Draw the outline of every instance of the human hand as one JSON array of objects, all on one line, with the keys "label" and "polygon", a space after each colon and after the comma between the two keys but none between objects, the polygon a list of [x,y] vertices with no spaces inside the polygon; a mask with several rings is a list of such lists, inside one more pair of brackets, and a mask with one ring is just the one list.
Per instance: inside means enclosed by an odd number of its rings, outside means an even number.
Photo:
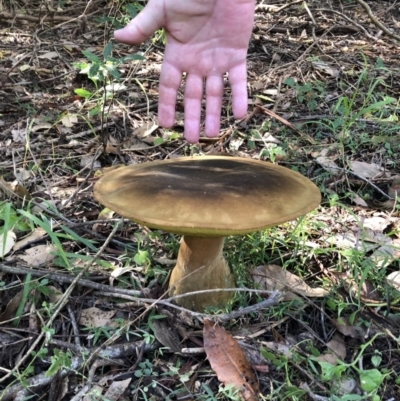
[{"label": "human hand", "polygon": [[115,38],[124,43],[134,45],[142,43],[157,30],[164,26],[167,40],[160,78],[158,115],[160,124],[165,127],[172,127],[174,123],[176,99],[182,78],[182,74],[186,73],[184,96],[185,121],[184,126],[186,141],[193,143],[198,141],[200,132],[201,105],[205,77],[206,110],[205,133],[209,138],[219,134],[223,91],[223,76],[227,71],[232,93],[232,108],[235,118],[243,118],[247,111],[247,87],[246,56],[254,19],[255,0],[150,0],[145,8],[124,28],[115,32]]}]

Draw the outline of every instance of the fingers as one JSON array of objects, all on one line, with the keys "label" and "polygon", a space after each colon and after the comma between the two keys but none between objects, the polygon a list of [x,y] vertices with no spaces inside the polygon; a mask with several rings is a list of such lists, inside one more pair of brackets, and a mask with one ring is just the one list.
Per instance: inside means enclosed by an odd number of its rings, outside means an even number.
[{"label": "fingers", "polygon": [[232,95],[232,107],[234,116],[237,120],[246,116],[248,103],[247,84],[247,80],[246,63],[243,63],[234,67],[230,70],[228,75],[229,81],[231,85]]},{"label": "fingers", "polygon": [[220,130],[220,122],[222,102],[223,92],[223,77],[221,76],[214,75],[207,78],[206,85],[206,117],[205,132],[206,136],[210,137],[214,137],[218,135]]},{"label": "fingers", "polygon": [[203,94],[203,78],[200,76],[192,74],[189,74],[186,79],[184,97],[184,102],[185,118],[184,127],[185,137],[188,142],[193,143],[198,142],[200,131],[201,105],[202,98]]},{"label": "fingers", "polygon": [[181,83],[182,72],[171,64],[164,62],[161,69],[159,92],[159,99],[158,114],[159,122],[163,127],[168,128],[173,126],[175,118],[175,112],[177,93]]},{"label": "fingers", "polygon": [[149,2],[144,8],[128,25],[121,29],[114,32],[115,39],[125,44],[136,45],[143,42],[148,38],[157,30],[164,26],[163,6],[157,5],[157,1],[154,0]]}]

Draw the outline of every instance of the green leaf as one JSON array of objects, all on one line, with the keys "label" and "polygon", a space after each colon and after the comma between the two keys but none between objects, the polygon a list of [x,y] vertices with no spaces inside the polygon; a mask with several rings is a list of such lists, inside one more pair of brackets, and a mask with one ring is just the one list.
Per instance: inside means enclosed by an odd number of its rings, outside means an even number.
[{"label": "green leaf", "polygon": [[371,369],[369,370],[365,370],[359,371],[360,381],[361,387],[364,391],[369,392],[371,392],[375,390],[379,387],[383,380],[383,376],[379,370],[375,369]]},{"label": "green leaf", "polygon": [[323,361],[318,361],[321,367],[322,371],[321,377],[323,381],[329,381],[333,379],[334,377],[338,379],[340,378],[342,373],[346,370],[346,365],[340,364],[335,366]]},{"label": "green leaf", "polygon": [[81,88],[78,88],[74,90],[74,94],[75,92],[77,95],[86,99],[90,98],[92,95],[92,93],[91,92]]},{"label": "green leaf", "polygon": [[135,255],[133,259],[134,259],[135,263],[141,266],[142,265],[146,264],[149,260],[148,253],[147,251],[139,250],[136,255]]},{"label": "green leaf", "polygon": [[80,236],[68,227],[63,225],[61,227],[70,237],[70,239],[72,239],[76,242],[80,242],[82,243],[92,250],[96,252],[97,250],[96,246],[93,243],[94,241],[89,240]]},{"label": "green leaf", "polygon": [[97,78],[97,76],[99,72],[100,65],[96,63],[97,64],[92,64],[88,72],[88,76],[93,79],[93,78]]},{"label": "green leaf", "polygon": [[27,274],[23,288],[23,292],[22,297],[17,310],[15,316],[16,319],[13,321],[13,325],[16,326],[19,324],[20,318],[22,315],[30,292],[31,286],[31,273]]},{"label": "green leaf", "polygon": [[109,41],[105,47],[103,51],[103,55],[104,59],[108,59],[108,58],[111,54],[113,49],[113,45],[111,41]]},{"label": "green leaf", "polygon": [[157,146],[163,144],[165,142],[163,138],[156,138],[154,141],[154,145]]},{"label": "green leaf", "polygon": [[135,18],[138,12],[138,11],[137,7],[133,4],[126,4],[126,10],[128,13],[130,18]]},{"label": "green leaf", "polygon": [[107,70],[115,79],[119,79],[120,77],[120,76],[119,72],[115,66],[116,65],[107,65],[105,66]]},{"label": "green leaf", "polygon": [[102,108],[102,107],[103,106],[99,105],[95,107],[90,110],[89,113],[90,116],[93,117],[97,115],[101,112]]},{"label": "green leaf", "polygon": [[364,400],[366,399],[362,396],[357,394],[347,394],[349,395],[344,395],[340,397],[338,397],[334,395],[332,397],[332,401],[357,401]]},{"label": "green leaf", "polygon": [[139,11],[143,10],[143,6],[141,5],[137,2],[134,3],[136,4],[127,4],[125,7],[125,8],[128,13],[130,18],[135,18],[138,12]]},{"label": "green leaf", "polygon": [[82,54],[92,62],[95,63],[99,63],[101,61],[97,55],[88,50],[84,50],[83,49]]},{"label": "green leaf", "polygon": [[290,77],[288,78],[284,81],[284,84],[290,86],[288,87],[293,87],[297,84],[296,83],[294,79],[295,78]]}]

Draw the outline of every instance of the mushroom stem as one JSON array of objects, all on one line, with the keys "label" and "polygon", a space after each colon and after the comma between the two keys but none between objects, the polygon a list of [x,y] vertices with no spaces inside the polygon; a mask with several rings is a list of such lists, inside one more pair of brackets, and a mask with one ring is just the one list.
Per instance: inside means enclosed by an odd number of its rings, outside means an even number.
[{"label": "mushroom stem", "polygon": [[[230,268],[222,254],[224,242],[224,237],[199,237],[187,236],[182,237],[176,265],[172,272],[169,286],[171,295],[179,295],[196,291],[221,288],[231,288],[235,286],[234,280]],[[206,307],[224,305],[233,297],[234,293],[229,291],[214,291],[216,292],[194,295],[181,298],[176,301],[179,305],[191,310],[203,312]]]}]

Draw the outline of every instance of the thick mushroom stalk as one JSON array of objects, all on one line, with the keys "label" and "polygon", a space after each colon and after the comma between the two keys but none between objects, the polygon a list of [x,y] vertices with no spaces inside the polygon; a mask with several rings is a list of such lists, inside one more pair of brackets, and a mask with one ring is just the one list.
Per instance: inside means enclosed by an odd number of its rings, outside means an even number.
[{"label": "thick mushroom stalk", "polygon": [[[223,253],[224,237],[198,237],[186,235],[182,237],[176,265],[172,272],[169,285],[171,295],[179,295],[202,290],[232,288],[235,286],[234,279],[229,266],[224,258]],[[182,306],[191,310],[203,312],[205,308],[211,305],[216,306],[225,305],[233,296],[233,292],[229,291],[216,291],[211,293],[198,294],[192,295],[177,299],[177,302]]]}]

